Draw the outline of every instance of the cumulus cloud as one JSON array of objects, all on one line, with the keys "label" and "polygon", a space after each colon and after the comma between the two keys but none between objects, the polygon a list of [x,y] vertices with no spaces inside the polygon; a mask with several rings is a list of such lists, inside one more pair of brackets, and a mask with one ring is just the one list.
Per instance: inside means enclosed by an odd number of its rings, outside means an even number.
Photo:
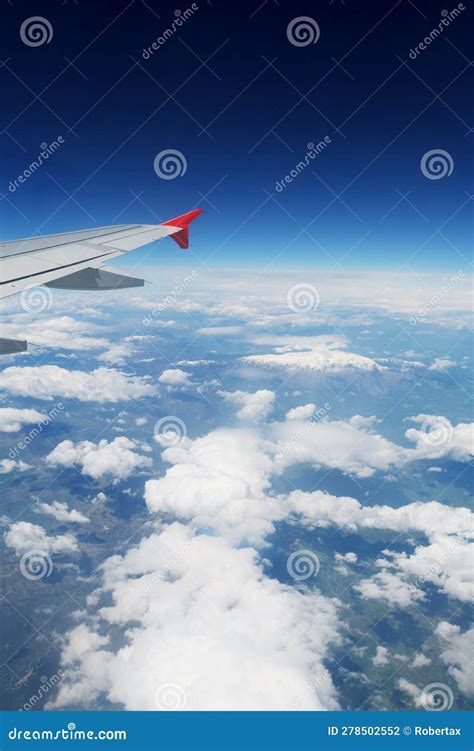
[{"label": "cumulus cloud", "polygon": [[[364,599],[378,599],[403,608],[425,600],[424,584],[427,580],[449,595],[464,598],[467,583],[459,546],[466,544],[473,517],[468,509],[447,507],[438,502],[366,507],[353,498],[332,496],[321,491],[274,494],[271,483],[286,467],[301,462],[337,468],[363,477],[404,464],[421,453],[397,445],[375,432],[375,418],[358,416],[346,421],[314,421],[314,410],[304,407],[282,422],[252,428],[218,429],[195,439],[186,438],[162,451],[162,460],[170,465],[163,475],[145,482],[145,500],[150,513],[159,515],[160,526],[123,556],[113,556],[104,563],[100,588],[90,598],[80,631],[75,629],[66,636],[63,647],[65,674],[52,708],[86,708],[101,695],[127,709],[159,709],[162,689],[172,683],[186,709],[245,709],[338,708],[331,677],[317,683],[313,676],[327,674],[323,662],[338,634],[337,602],[320,595],[316,589],[287,586],[265,574],[259,552],[245,545],[264,548],[278,521],[284,520],[310,528],[337,526],[351,532],[364,528],[399,531],[408,529],[428,538],[428,545],[410,542],[411,554],[385,551],[378,561],[375,574],[356,583],[353,588]],[[85,458],[100,451],[101,444],[63,442],[63,461],[80,465],[85,473]],[[453,544],[453,565],[442,563],[442,572],[430,573],[431,546]],[[337,554],[342,565],[357,563],[356,553]],[[88,472],[102,473],[104,462],[93,460]],[[388,655],[378,650],[373,660],[381,666]],[[138,443],[121,447],[138,457]],[[106,637],[112,625],[115,631],[113,649]],[[305,444],[304,452],[292,445]]]},{"label": "cumulus cloud", "polygon": [[473,424],[460,423],[454,427],[447,418],[427,415],[418,415],[408,419],[422,423],[422,430],[411,428],[406,431],[405,436],[416,444],[414,448],[406,448],[386,439],[375,430],[376,418],[356,415],[347,420],[329,420],[322,413],[322,419],[314,419],[318,412],[309,417],[310,404],[289,411],[284,422],[275,422],[268,426],[267,434],[269,439],[275,441],[277,448],[275,461],[279,472],[292,465],[305,463],[332,468],[363,478],[370,477],[377,471],[387,471],[413,461],[429,459],[449,458],[464,462],[469,461],[472,456]]},{"label": "cumulus cloud", "polygon": [[368,357],[344,351],[348,345],[346,338],[342,336],[329,336],[303,337],[284,336],[278,337],[269,336],[253,339],[255,343],[263,345],[274,345],[276,349],[274,354],[253,355],[242,358],[246,361],[265,366],[285,368],[291,371],[300,369],[307,370],[338,372],[343,371],[347,368],[355,368],[366,371],[383,370],[384,366],[379,365],[376,361]]},{"label": "cumulus cloud", "polygon": [[403,678],[397,680],[396,684],[397,688],[405,693],[412,699],[414,703],[417,707],[421,706],[421,700],[422,690],[416,685]]},{"label": "cumulus cloud", "polygon": [[287,421],[292,420],[300,421],[309,419],[313,416],[316,410],[316,405],[312,403],[307,404],[299,406],[288,411],[285,416]]},{"label": "cumulus cloud", "polygon": [[45,459],[50,465],[68,467],[79,466],[83,474],[98,480],[106,480],[119,481],[125,479],[137,470],[151,466],[153,460],[138,453],[140,445],[136,442],[121,435],[109,443],[105,438],[96,444],[90,441],[83,441],[75,443],[69,440],[61,441]]},{"label": "cumulus cloud", "polygon": [[49,418],[46,415],[32,409],[0,408],[0,432],[17,432],[21,429],[23,425],[38,423]]},{"label": "cumulus cloud", "polygon": [[368,579],[363,579],[352,588],[359,593],[363,599],[372,599],[383,600],[390,605],[397,605],[401,607],[407,607],[414,604],[425,597],[424,593],[419,589],[408,584],[400,575],[386,571],[382,571]]},{"label": "cumulus cloud", "polygon": [[100,349],[109,346],[108,340],[102,336],[90,336],[94,333],[101,333],[105,330],[101,326],[94,324],[89,320],[77,320],[69,316],[50,317],[33,315],[24,312],[14,316],[2,326],[2,337],[26,339],[36,345],[47,348],[63,349],[75,351],[89,351],[93,349]]},{"label": "cumulus cloud", "polygon": [[272,520],[280,518],[283,513],[276,500],[266,496],[266,492],[270,486],[270,476],[273,466],[270,456],[265,453],[262,442],[257,432],[250,430],[222,430],[214,431],[194,441],[189,440],[178,446],[167,448],[162,455],[163,460],[172,464],[163,477],[147,481],[145,488],[145,500],[150,511],[165,513],[192,521],[200,529],[211,529],[235,541],[244,540],[261,543],[266,535],[273,530]]},{"label": "cumulus cloud", "polygon": [[451,458],[457,461],[464,462],[470,461],[474,454],[474,423],[460,423],[454,427],[445,416],[420,414],[407,419],[422,425],[421,430],[413,428],[408,429],[405,434],[408,439],[416,443],[416,458],[425,459],[437,459],[442,457]]},{"label": "cumulus cloud", "polygon": [[56,396],[67,398],[75,398],[80,401],[105,403],[110,402],[125,401],[155,394],[155,388],[148,382],[148,378],[129,375],[116,369],[101,368],[88,372],[69,370],[53,365],[25,367],[11,366],[0,372],[0,389],[16,395],[51,400]]},{"label": "cumulus cloud", "polygon": [[258,421],[267,417],[271,412],[273,408],[276,396],[273,391],[263,389],[252,393],[241,391],[230,392],[222,391],[217,392],[219,396],[223,397],[226,401],[241,407],[236,414],[240,419],[254,421]]},{"label": "cumulus cloud", "polygon": [[59,521],[74,523],[88,523],[90,519],[77,510],[73,509],[69,510],[67,503],[62,503],[58,501],[55,501],[50,504],[44,502],[38,503],[37,508],[38,511],[44,514],[52,516]]},{"label": "cumulus cloud", "polygon": [[[430,582],[451,596],[463,599],[471,598],[473,578],[469,568],[470,543],[468,538],[473,527],[473,516],[467,508],[453,508],[437,502],[417,502],[394,508],[390,506],[363,506],[354,498],[332,496],[321,491],[307,492],[296,490],[285,496],[274,496],[270,490],[272,476],[280,474],[286,465],[296,463],[293,455],[283,463],[278,456],[274,459],[274,444],[268,441],[266,430],[216,430],[193,441],[188,439],[180,445],[166,449],[161,457],[172,465],[162,478],[149,480],[145,487],[145,499],[150,510],[191,521],[199,529],[211,529],[233,541],[245,540],[261,545],[276,522],[290,515],[304,525],[318,527],[336,526],[354,531],[366,528],[400,531],[409,529],[428,536],[430,543],[416,546],[411,554],[400,553],[378,559],[378,567],[386,569],[357,585],[362,596],[391,600],[404,607],[423,597],[423,585]],[[382,468],[403,461],[405,449],[357,428],[350,422],[310,424],[309,428],[321,428],[306,461],[318,459],[321,464],[340,467],[362,476],[367,476],[366,462]],[[346,433],[352,438],[343,448],[344,464],[340,459],[342,438]],[[361,435],[371,437],[370,447],[360,448]],[[351,564],[357,560],[355,554],[350,554],[340,561]],[[373,418],[355,424],[372,425]],[[336,431],[330,441],[331,433],[335,425]],[[303,460],[298,452],[296,459]]]},{"label": "cumulus cloud", "polygon": [[385,646],[378,645],[376,648],[376,652],[372,660],[373,664],[377,667],[383,666],[389,663],[388,654],[388,650]]},{"label": "cumulus cloud", "polygon": [[[161,458],[172,465],[162,478],[149,480],[145,487],[145,498],[150,510],[173,514],[183,519],[193,520],[199,528],[211,528],[220,532],[260,541],[273,527],[273,522],[290,513],[296,514],[304,524],[319,526],[339,525],[352,529],[367,527],[401,530],[407,528],[436,531],[444,533],[465,531],[472,522],[468,509],[456,509],[454,513],[439,503],[415,503],[395,509],[388,506],[364,507],[354,498],[338,498],[319,491],[312,493],[294,491],[284,500],[269,493],[272,475],[280,475],[287,466],[304,461],[337,467],[361,476],[372,474],[375,468],[385,468],[402,460],[404,450],[376,435],[368,434],[348,422],[304,424],[307,430],[315,432],[306,443],[300,436],[295,445],[290,441],[296,420],[291,420],[286,424],[271,423],[268,430],[220,429],[195,440],[186,439],[179,445],[165,449]],[[267,436],[280,436],[282,427],[289,427],[288,449],[283,441],[273,443]],[[363,446],[361,438],[369,438],[368,445]],[[278,451],[284,448],[283,459]]]},{"label": "cumulus cloud", "polygon": [[19,472],[27,471],[31,466],[21,460],[3,459],[0,462],[0,474],[7,474],[13,471],[21,471]]},{"label": "cumulus cloud", "polygon": [[443,661],[448,667],[448,671],[455,679],[461,692],[468,698],[474,697],[474,667],[472,658],[474,654],[474,626],[462,633],[459,626],[453,625],[443,620],[437,627],[437,634],[447,641],[448,645],[441,653],[441,657]]},{"label": "cumulus cloud", "polygon": [[474,547],[470,539],[473,535],[474,515],[468,508],[458,507],[454,508],[437,502],[417,502],[394,508],[385,505],[363,506],[355,499],[347,497],[337,497],[318,491],[311,492],[294,491],[288,496],[287,503],[289,511],[298,516],[301,522],[313,527],[324,527],[335,526],[352,531],[367,528],[398,531],[413,530],[428,536],[429,544],[417,545],[411,554],[385,551],[385,557],[380,557],[377,562],[378,567],[384,569],[373,576],[358,583],[355,588],[364,598],[385,600],[405,607],[423,598],[422,586],[429,582],[449,596],[466,601],[474,599],[474,574],[472,566]]},{"label": "cumulus cloud", "polygon": [[277,449],[275,462],[280,472],[290,465],[305,463],[337,469],[363,478],[371,476],[378,470],[385,471],[404,462],[406,450],[389,441],[366,425],[359,422],[338,420],[334,421],[323,420],[319,421],[301,419],[291,410],[290,418],[283,422],[270,424],[267,435],[275,441]]},{"label": "cumulus cloud", "polygon": [[[313,675],[327,674],[322,662],[329,644],[336,639],[336,604],[315,592],[304,593],[264,575],[255,550],[247,548],[234,549],[221,538],[204,535],[193,536],[189,528],[175,522],[144,540],[122,557],[113,555],[103,566],[103,582],[100,594],[106,593],[113,604],[97,608],[96,628],[74,629],[68,636],[63,653],[64,676],[56,700],[49,706],[57,708],[88,706],[101,694],[129,710],[155,710],[164,708],[161,704],[166,687],[172,684],[180,706],[189,710],[283,710],[292,708],[304,696],[304,709],[338,709],[334,687],[329,676],[316,687]],[[121,633],[123,645],[114,652],[105,648],[107,638],[100,635],[113,625]]]},{"label": "cumulus cloud", "polygon": [[[193,441],[189,439],[176,446],[165,449],[161,457],[172,465],[162,478],[149,480],[145,487],[145,498],[150,511],[162,512],[192,521],[200,529],[210,528],[234,540],[243,539],[260,544],[274,528],[274,523],[289,515],[308,526],[337,526],[351,530],[366,528],[400,531],[410,529],[429,536],[430,545],[420,545],[409,555],[400,554],[384,563],[398,570],[396,576],[432,582],[453,596],[468,597],[470,578],[467,573],[465,556],[469,555],[468,537],[473,525],[473,516],[467,508],[451,508],[437,502],[412,503],[396,508],[389,506],[363,506],[354,498],[332,496],[321,491],[312,492],[294,491],[287,496],[275,496],[270,491],[272,476],[281,474],[286,466],[303,461],[341,468],[363,477],[372,473],[374,467],[387,468],[392,464],[403,463],[406,450],[376,435],[357,428],[349,422],[303,424],[310,430],[316,429],[316,435],[302,454],[303,439],[287,448],[282,460],[268,436],[268,430],[217,430]],[[394,580],[379,571],[373,592],[382,594]],[[272,423],[269,427],[272,437],[284,425],[293,428],[295,420],[282,424]],[[430,562],[433,556],[444,563],[442,572],[435,570]],[[360,438],[369,438],[369,444],[364,446]],[[356,562],[352,556],[344,562]],[[372,418],[363,424],[374,423]]]},{"label": "cumulus cloud", "polygon": [[88,627],[84,624],[80,624],[68,633],[67,641],[62,654],[62,660],[65,665],[69,665],[74,663],[79,660],[84,661],[92,655],[109,641],[108,636],[102,636]]},{"label": "cumulus cloud", "polygon": [[426,656],[425,654],[421,653],[417,653],[414,658],[411,664],[412,667],[417,668],[419,667],[423,667],[431,663],[431,659]]},{"label": "cumulus cloud", "polygon": [[441,534],[436,536],[430,545],[418,545],[412,554],[400,553],[393,556],[393,564],[409,579],[422,584],[430,582],[446,594],[462,601],[470,602],[474,601],[474,571],[473,567],[474,553],[474,545],[471,541],[461,538]]},{"label": "cumulus cloud", "polygon": [[188,386],[192,384],[189,378],[189,374],[184,371],[180,369],[167,369],[162,373],[158,379],[159,382],[165,385],[178,387],[181,386]]},{"label": "cumulus cloud", "polygon": [[49,536],[44,528],[29,522],[21,521],[12,524],[5,535],[5,542],[6,546],[13,549],[17,555],[34,550],[39,550],[49,553],[75,553],[78,549],[77,539],[70,533],[54,536]]},{"label": "cumulus cloud", "polygon": [[335,558],[336,560],[344,562],[353,564],[357,563],[358,557],[356,553],[352,552],[348,552],[344,554],[337,553],[335,554]]},{"label": "cumulus cloud", "polygon": [[322,491],[308,492],[297,490],[290,493],[287,501],[289,509],[298,515],[309,526],[322,527],[337,526],[352,531],[368,528],[402,531],[408,529],[415,530],[431,536],[442,535],[453,535],[466,536],[472,534],[474,515],[468,508],[462,507],[454,508],[435,501],[410,503],[396,508],[385,505],[364,506],[357,500],[351,497],[335,496]]},{"label": "cumulus cloud", "polygon": [[134,352],[133,348],[128,342],[111,345],[103,354],[99,355],[98,359],[112,365],[124,365],[129,357],[131,357]]}]

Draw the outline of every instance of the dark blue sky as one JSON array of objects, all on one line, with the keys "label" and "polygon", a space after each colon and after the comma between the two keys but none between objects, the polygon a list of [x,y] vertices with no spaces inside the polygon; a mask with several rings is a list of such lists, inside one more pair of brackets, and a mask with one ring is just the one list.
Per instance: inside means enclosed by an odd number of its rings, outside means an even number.
[{"label": "dark blue sky", "polygon": [[[472,69],[469,62],[473,8],[464,0],[465,9],[413,60],[409,54],[440,22],[446,3],[423,0],[302,3],[270,0],[234,3],[202,0],[190,18],[146,60],[141,53],[172,25],[177,5],[138,0],[21,2],[3,0],[2,40],[2,175],[0,219],[2,239],[121,222],[157,222],[201,205],[207,211],[192,228],[193,252],[210,266],[238,266],[424,270],[468,269],[472,232]],[[186,174],[171,180],[161,179],[152,168],[156,154],[169,149],[181,151],[187,162]],[[316,43],[296,47],[287,37],[288,23],[302,15],[316,20],[321,35]],[[19,30],[26,18],[43,15],[53,28],[50,42],[31,47],[22,41]],[[428,179],[419,167],[425,152],[443,149],[453,172],[440,179]],[[13,191],[10,186],[40,153],[40,146],[61,136],[65,141],[39,169]],[[328,136],[328,147],[280,192],[274,188],[306,156],[308,142],[316,143]],[[167,240],[157,247],[157,262],[183,264],[185,256]]]}]

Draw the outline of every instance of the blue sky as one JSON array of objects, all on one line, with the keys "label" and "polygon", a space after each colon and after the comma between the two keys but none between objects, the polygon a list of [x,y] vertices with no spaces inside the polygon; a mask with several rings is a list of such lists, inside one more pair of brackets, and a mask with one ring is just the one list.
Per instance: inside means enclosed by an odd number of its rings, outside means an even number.
[{"label": "blue sky", "polygon": [[[173,24],[175,6],[120,2],[52,6],[47,15],[53,31],[50,42],[33,48],[23,43],[18,32],[23,20],[38,11],[31,3],[7,8],[2,34],[3,64],[0,74],[4,93],[1,147],[4,179],[0,204],[0,226],[4,239],[116,222],[156,222],[200,205],[207,213],[193,228],[194,250],[200,260],[213,266],[299,268],[439,270],[467,268],[471,242],[472,107],[466,94],[473,73],[467,61],[469,5],[414,61],[408,53],[438,25],[444,5],[439,2],[358,4],[331,3],[315,10],[311,4],[203,4],[159,50],[145,60],[141,52]],[[152,166],[157,153],[171,149],[181,151],[188,165],[185,174],[172,180],[159,179]],[[299,47],[287,40],[288,22],[301,15],[313,17],[321,33],[317,43]],[[13,193],[7,186],[39,155],[40,143],[50,143],[60,135],[65,142],[40,169]],[[426,178],[419,162],[429,150],[447,151],[453,167],[450,175],[438,180]],[[274,188],[306,155],[308,142],[317,143],[326,136],[332,140],[325,150],[280,193]],[[184,261],[170,242],[159,246],[159,262],[181,265]]]}]

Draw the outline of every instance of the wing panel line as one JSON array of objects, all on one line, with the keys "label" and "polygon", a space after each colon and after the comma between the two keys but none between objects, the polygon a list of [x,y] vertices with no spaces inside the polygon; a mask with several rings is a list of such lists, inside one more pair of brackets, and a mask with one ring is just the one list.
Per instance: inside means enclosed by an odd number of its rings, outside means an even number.
[{"label": "wing panel line", "polygon": [[66,265],[53,267],[53,268],[40,271],[14,278],[4,281],[0,281],[0,285],[10,284],[22,280],[44,275],[49,272],[53,272],[79,265],[84,265],[91,261],[121,252],[120,249],[115,249],[109,252],[100,254],[96,256],[74,262]]},{"label": "wing panel line", "polygon": [[[13,258],[26,254],[37,253],[46,250],[50,250],[61,247],[66,245],[79,244],[84,241],[79,238],[78,240],[68,240],[64,242],[51,245],[46,245],[36,248],[0,256],[2,259]],[[118,234],[121,230],[114,230],[116,231],[105,232],[101,234],[93,235],[84,239],[89,240],[102,237],[105,238],[109,235]],[[92,230],[81,230],[71,233],[57,233],[57,235],[75,234],[79,234],[82,232],[88,232]],[[25,242],[28,240],[41,239],[41,237],[36,238],[32,237],[25,240]],[[9,241],[7,242],[18,243],[23,241]],[[135,225],[136,229],[145,225]],[[121,232],[125,232],[128,230],[123,230]],[[105,228],[97,228],[98,230]],[[133,226],[128,228],[133,229]],[[44,238],[51,237],[51,235]],[[8,243],[2,243],[5,245]]]}]

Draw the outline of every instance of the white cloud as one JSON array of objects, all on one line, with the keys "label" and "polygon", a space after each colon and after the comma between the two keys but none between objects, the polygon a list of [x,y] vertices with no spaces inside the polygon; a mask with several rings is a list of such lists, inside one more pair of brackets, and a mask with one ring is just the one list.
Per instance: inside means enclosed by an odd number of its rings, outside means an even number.
[{"label": "white cloud", "polygon": [[[338,709],[334,687],[322,663],[329,645],[336,637],[336,612],[334,603],[314,592],[305,593],[266,577],[257,561],[257,552],[248,548],[233,549],[222,539],[205,535],[193,536],[190,529],[175,523],[143,540],[123,557],[113,556],[103,566],[103,591],[111,596],[112,604],[101,608],[91,604],[97,625],[93,631],[84,627],[70,633],[63,654],[65,674],[51,708],[80,707],[94,702],[101,693],[128,710],[155,710],[160,708],[160,689],[167,684],[177,685],[188,710],[283,710],[292,708],[300,696],[305,698],[304,709]],[[121,632],[124,645],[114,652],[105,649],[105,638],[99,633],[112,625]],[[314,676],[325,674],[325,680],[315,685]]]},{"label": "white cloud", "polygon": [[417,707],[421,706],[421,698],[422,692],[420,688],[411,682],[403,678],[397,680],[396,685],[399,689],[408,695],[414,702]]},{"label": "white cloud", "polygon": [[50,400],[57,396],[67,398],[76,398],[80,401],[105,403],[110,402],[124,401],[155,394],[155,388],[147,382],[148,378],[129,375],[118,370],[106,368],[101,368],[88,372],[69,370],[53,365],[45,365],[33,367],[8,367],[0,373],[0,388],[12,394]]},{"label": "white cloud", "polygon": [[357,414],[348,419],[348,423],[352,426],[358,430],[370,430],[378,421],[375,416],[364,416]]},{"label": "white cloud", "polygon": [[91,503],[103,503],[107,500],[107,496],[102,492],[100,492],[94,496],[91,500]]},{"label": "white cloud", "polygon": [[189,374],[184,371],[180,369],[167,369],[162,373],[158,379],[159,382],[165,385],[174,386],[188,386],[192,384],[189,378]]},{"label": "white cloud", "polygon": [[33,344],[46,348],[63,349],[75,351],[86,351],[108,347],[109,343],[105,337],[92,337],[91,333],[102,333],[104,328],[93,323],[89,320],[77,320],[69,316],[49,317],[45,315],[40,316],[23,313],[14,316],[2,326],[2,337],[26,339]]},{"label": "white cloud", "polygon": [[358,584],[354,585],[353,589],[359,593],[363,599],[371,599],[384,600],[390,605],[397,605],[401,607],[407,607],[414,604],[418,601],[424,599],[424,595],[422,591],[408,584],[400,575],[385,571],[381,571],[370,578],[361,580]]},{"label": "white cloud", "polygon": [[448,357],[443,358],[436,358],[433,362],[429,367],[429,370],[436,371],[443,371],[448,369],[457,365],[457,363]]},{"label": "white cloud", "polygon": [[283,512],[276,500],[265,496],[270,486],[269,478],[273,465],[270,457],[265,453],[259,434],[251,430],[222,430],[214,431],[194,441],[189,440],[176,447],[166,448],[161,457],[173,465],[162,478],[147,481],[145,487],[145,499],[150,511],[170,514],[181,519],[192,520],[196,527],[203,529],[209,528],[235,541],[245,540],[253,542],[262,542],[265,536],[273,530],[272,520],[282,517]]},{"label": "white cloud", "polygon": [[371,476],[378,470],[388,470],[404,461],[406,450],[387,440],[364,425],[360,427],[351,420],[327,421],[329,420],[313,421],[298,420],[293,413],[286,422],[270,424],[268,431],[269,438],[275,441],[277,446],[276,465],[279,471],[283,471],[285,467],[300,463],[305,463],[324,466],[340,470],[363,478]]},{"label": "white cloud", "polygon": [[257,355],[248,356],[242,359],[248,362],[271,367],[282,367],[291,370],[307,369],[321,371],[339,372],[349,368],[355,368],[366,371],[380,371],[385,368],[371,358],[344,351],[348,344],[344,336],[330,336],[302,337],[285,336],[277,337],[269,336],[256,338],[252,341],[258,344],[272,344],[278,347],[275,354]]},{"label": "white cloud", "polygon": [[245,420],[256,421],[264,419],[270,414],[273,409],[276,396],[273,391],[263,389],[252,393],[241,391],[230,392],[222,391],[218,391],[217,394],[222,397],[228,402],[242,407],[237,413],[238,418]]},{"label": "white cloud", "polygon": [[473,424],[460,423],[454,427],[447,418],[427,415],[418,415],[408,419],[422,423],[422,430],[412,428],[407,430],[405,436],[416,443],[415,448],[405,448],[386,439],[374,429],[376,418],[356,415],[347,420],[335,420],[306,418],[310,405],[289,411],[286,421],[270,423],[267,430],[268,437],[276,442],[277,448],[275,462],[279,472],[291,465],[304,463],[336,469],[363,478],[370,477],[377,471],[387,471],[413,461],[446,457],[462,462],[469,461],[472,455]]},{"label": "white cloud", "polygon": [[21,460],[3,459],[0,462],[0,474],[7,474],[15,470],[20,472],[28,470],[31,466]]},{"label": "white cloud", "polygon": [[376,648],[376,652],[372,660],[374,666],[378,667],[383,666],[389,663],[388,654],[388,650],[385,646],[378,645]]},{"label": "white cloud", "polygon": [[334,556],[338,564],[334,569],[344,576],[349,576],[351,573],[350,569],[345,565],[346,563],[353,564],[357,563],[358,558],[356,554],[352,552],[348,552],[344,554],[341,554],[336,552]]},{"label": "white cloud", "polygon": [[55,501],[50,504],[42,502],[37,505],[37,509],[42,513],[52,516],[59,521],[74,523],[88,523],[90,519],[77,510],[73,509],[69,510],[67,503],[62,503],[58,501]]},{"label": "white cloud", "polygon": [[308,492],[297,490],[291,492],[287,499],[289,509],[300,516],[301,520],[310,526],[321,527],[338,526],[348,530],[355,531],[364,527],[385,530],[403,531],[407,529],[416,530],[430,536],[443,535],[458,535],[462,537],[471,533],[473,526],[474,516],[468,508],[460,507],[453,508],[435,501],[425,502],[416,502],[395,508],[385,505],[364,506],[352,497],[339,497],[320,491]]},{"label": "white cloud", "polygon": [[69,665],[79,660],[85,660],[97,650],[109,642],[108,637],[101,636],[89,628],[84,624],[80,624],[68,633],[67,642],[62,654],[62,660],[65,665]]},{"label": "white cloud", "polygon": [[75,443],[69,440],[61,441],[45,459],[50,465],[68,467],[79,466],[83,474],[87,475],[97,480],[108,480],[117,481],[122,480],[133,474],[135,470],[151,466],[153,460],[138,453],[139,444],[134,441],[123,436],[119,436],[109,443],[105,438],[96,444],[90,441],[83,441]]},{"label": "white cloud", "polygon": [[[217,270],[213,267],[212,272],[199,271],[199,292],[190,299],[177,299],[166,308],[205,312],[224,316],[231,315],[252,322],[257,321],[267,325],[284,316],[296,326],[300,323],[312,326],[326,320],[344,323],[357,317],[361,321],[359,325],[366,327],[372,324],[375,313],[401,313],[408,318],[411,313],[418,314],[419,325],[428,320],[457,322],[463,314],[465,322],[472,313],[472,292],[471,275],[460,270],[447,282],[445,274],[424,274],[389,272],[336,272],[311,269],[271,269],[260,275],[251,270],[239,270],[238,277],[234,270]],[[287,304],[288,289],[302,282],[312,285],[319,290],[324,302],[316,311],[290,313]],[[156,279],[156,283],[171,289],[175,283],[175,271],[162,268],[158,271],[150,268],[148,276]],[[144,302],[143,295],[135,299],[138,307],[157,308],[156,293],[149,289],[155,300]]]},{"label": "white cloud", "polygon": [[405,434],[408,439],[415,442],[416,459],[435,459],[443,457],[449,458],[462,462],[470,461],[474,453],[474,423],[460,423],[454,427],[445,416],[421,414],[408,418],[408,419],[423,426],[421,430],[413,428],[408,429]]},{"label": "white cloud", "polygon": [[431,659],[426,656],[425,654],[421,653],[417,653],[414,658],[411,664],[412,667],[417,668],[419,667],[423,667],[431,663]]},{"label": "white cloud", "polygon": [[205,327],[198,329],[197,334],[201,335],[212,336],[216,336],[235,335],[244,333],[246,327],[238,325],[233,326],[213,326]]},{"label": "white cloud", "polygon": [[21,521],[12,524],[5,535],[5,543],[8,547],[13,549],[17,555],[34,550],[39,550],[49,553],[57,553],[76,552],[78,548],[77,539],[70,533],[54,536],[49,536],[44,528],[29,522]]},{"label": "white cloud", "polygon": [[178,328],[181,326],[174,320],[169,320],[165,321],[159,320],[153,320],[149,322],[148,321],[147,325],[161,329]]},{"label": "white cloud", "polygon": [[362,506],[355,498],[337,497],[318,491],[311,492],[293,491],[286,500],[289,511],[299,517],[301,523],[316,527],[336,526],[353,531],[365,528],[399,531],[412,530],[428,536],[429,544],[416,546],[412,554],[404,552],[397,553],[386,551],[385,556],[378,559],[377,565],[384,570],[358,583],[355,588],[364,598],[383,599],[405,607],[423,597],[422,586],[429,582],[449,596],[465,601],[474,600],[474,571],[472,565],[474,547],[469,539],[472,535],[474,515],[468,508],[458,507],[454,508],[437,502],[417,502],[394,508],[387,506]]},{"label": "white cloud", "polygon": [[[361,476],[368,475],[366,462],[381,467],[403,462],[407,450],[390,443],[381,437],[356,428],[350,423],[304,423],[308,430],[317,430],[317,440],[310,444],[311,452],[301,455],[302,440],[286,449],[286,454],[273,461],[274,445],[267,438],[268,430],[217,430],[193,441],[187,440],[164,451],[162,457],[173,465],[162,478],[149,480],[145,487],[145,499],[150,510],[189,520],[199,529],[211,529],[233,541],[246,540],[259,545],[274,528],[274,523],[290,514],[302,525],[327,527],[335,525],[351,530],[366,528],[400,531],[410,529],[429,536],[429,544],[416,547],[411,555],[402,553],[379,559],[379,567],[395,569],[376,573],[375,577],[362,583],[360,591],[366,596],[389,598],[392,588],[396,589],[394,602],[405,605],[423,597],[422,585],[429,581],[449,595],[463,599],[470,597],[472,579],[466,562],[469,551],[467,536],[472,528],[472,514],[467,508],[452,508],[437,502],[412,503],[396,508],[389,506],[363,506],[353,498],[332,496],[321,491],[312,492],[294,491],[286,497],[269,495],[271,477],[298,460],[315,461],[326,466],[338,466]],[[271,435],[282,425],[273,423],[269,427]],[[294,429],[297,421],[292,420],[284,424]],[[370,439],[368,447],[360,441],[366,437]],[[433,557],[440,562],[438,568],[433,567]],[[351,439],[344,445],[343,438],[348,434]],[[296,458],[290,453],[297,450]]]},{"label": "white cloud", "polygon": [[[363,528],[400,531],[408,529],[427,535],[429,544],[414,548],[412,555],[385,552],[374,575],[354,585],[361,597],[404,607],[424,600],[423,586],[433,545],[455,543],[453,565],[442,565],[442,575],[433,574],[433,584],[444,591],[464,596],[464,567],[460,565],[457,545],[463,545],[473,519],[468,509],[447,507],[437,502],[408,504],[397,508],[386,506],[365,507],[353,498],[331,496],[320,491],[271,495],[271,477],[284,471],[286,464],[274,458],[282,425],[290,428],[290,436],[303,425],[307,410],[282,423],[254,429],[219,429],[193,440],[187,438],[163,451],[162,458],[171,465],[163,476],[145,482],[145,499],[150,512],[160,515],[160,527],[122,557],[113,556],[104,563],[101,589],[89,599],[89,617],[67,636],[62,653],[66,672],[53,707],[86,707],[101,695],[127,709],[156,709],[156,697],[164,684],[177,684],[186,695],[186,709],[287,709],[303,705],[304,709],[336,708],[336,695],[330,677],[318,684],[313,676],[324,674],[323,660],[337,636],[338,624],[335,603],[312,590],[290,587],[264,575],[257,550],[243,547],[247,543],[264,547],[278,520],[284,519],[310,527],[340,526],[353,532]],[[375,418],[357,418],[347,421],[309,423],[309,429],[322,428],[316,441],[313,434],[307,461],[338,466],[363,476],[367,471],[400,465],[407,461],[407,450],[374,433]],[[127,463],[109,455],[111,443],[62,443],[57,459],[64,464],[78,463],[90,476],[112,475]],[[121,645],[112,650],[106,636],[112,624]],[[342,563],[357,563],[356,553],[336,554]],[[139,444],[132,442],[119,447],[136,457]],[[378,649],[373,660],[382,666],[389,654]],[[166,516],[188,522],[167,524]],[[369,445],[360,450],[357,443],[368,439]],[[298,453],[288,464],[301,461]]]},{"label": "white cloud", "polygon": [[[417,546],[411,555],[404,552],[393,555],[393,562],[408,579],[421,583],[430,582],[449,596],[468,602],[474,600],[474,544],[460,537],[439,534],[434,536],[433,542],[426,546]],[[445,507],[448,513],[449,507]],[[452,513],[456,509],[450,509]]]},{"label": "white cloud", "polygon": [[[134,298],[138,308],[154,311],[153,315],[157,316],[166,311],[176,311],[184,313],[199,312],[206,312],[207,306],[188,298],[176,297],[174,299],[169,295],[161,300],[152,299],[152,301],[144,300],[142,295],[140,298]],[[156,324],[162,323],[161,318],[153,321]],[[157,282],[163,284],[163,278]],[[153,298],[156,298],[156,292],[153,292]],[[170,287],[174,286],[171,282]],[[146,325],[150,325],[148,322]]]},{"label": "white cloud", "polygon": [[461,692],[469,698],[474,697],[474,667],[473,663],[474,647],[474,627],[462,633],[459,626],[452,625],[445,621],[438,624],[437,632],[442,638],[448,642],[448,646],[441,653],[441,657],[444,663],[449,666],[448,671],[455,679]]},{"label": "white cloud", "polygon": [[299,406],[295,408],[289,410],[286,414],[286,420],[296,420],[298,421],[310,419],[314,414],[316,410],[316,405],[312,403],[307,404]]},{"label": "white cloud", "polygon": [[0,431],[5,432],[17,432],[21,429],[23,425],[30,424],[35,424],[48,419],[46,415],[32,409],[0,408]]},{"label": "white cloud", "polygon": [[344,554],[336,553],[335,556],[336,560],[354,564],[357,563],[358,557],[355,552],[348,552]]},{"label": "white cloud", "polygon": [[217,364],[217,361],[210,359],[202,359],[198,360],[181,360],[176,364],[189,367],[206,366],[213,364]]},{"label": "white cloud", "polygon": [[112,365],[122,365],[126,364],[127,359],[134,354],[134,348],[128,343],[118,343],[110,346],[108,350],[100,355],[99,355],[98,359]]}]

